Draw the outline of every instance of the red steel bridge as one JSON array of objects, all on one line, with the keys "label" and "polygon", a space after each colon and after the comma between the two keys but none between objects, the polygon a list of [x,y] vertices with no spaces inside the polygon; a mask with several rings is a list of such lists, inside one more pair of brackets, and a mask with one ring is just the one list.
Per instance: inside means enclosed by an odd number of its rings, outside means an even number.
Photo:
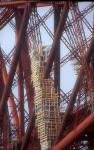
[{"label": "red steel bridge", "polygon": [[[40,144],[35,126],[34,103],[34,89],[31,80],[31,66],[29,54],[29,49],[36,41],[36,45],[42,44],[42,41],[40,28],[44,28],[48,36],[51,38],[52,42],[48,58],[43,76],[46,80],[48,78],[51,71],[53,70],[53,78],[54,86],[59,95],[59,105],[63,105],[64,110],[61,114],[61,119],[62,121],[60,129],[58,129],[58,134],[51,149],[52,150],[61,150],[65,149],[72,150],[81,150],[93,150],[94,148],[94,80],[94,25],[94,2],[87,2],[87,6],[80,10],[80,6],[85,4],[82,2],[60,1],[56,1],[30,0],[0,0],[0,28],[1,32],[8,24],[15,33],[16,39],[14,48],[7,53],[1,46],[0,51],[0,150],[40,150]],[[63,82],[63,77],[61,73],[61,69],[64,65],[74,59],[79,65],[79,70],[77,74],[77,79],[74,86],[71,90],[66,93],[63,91],[60,85],[61,79]],[[52,14],[53,16],[53,25],[54,31],[52,32],[49,26],[46,22]],[[68,52],[65,56],[61,58],[60,53],[63,52],[63,47],[60,45],[65,45],[64,49],[66,48]],[[48,10],[41,16],[38,9],[46,9],[46,6]],[[67,73],[70,79],[71,81],[70,73]],[[8,38],[7,32],[5,37]],[[16,89],[16,95],[14,89]],[[50,24],[52,23],[50,20]]]}]

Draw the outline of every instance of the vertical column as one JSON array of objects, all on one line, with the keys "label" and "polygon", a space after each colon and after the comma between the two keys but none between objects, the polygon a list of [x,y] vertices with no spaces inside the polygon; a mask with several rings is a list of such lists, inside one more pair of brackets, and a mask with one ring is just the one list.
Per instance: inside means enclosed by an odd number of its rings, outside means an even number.
[{"label": "vertical column", "polygon": [[[6,148],[7,142],[5,138],[6,127],[4,132],[4,127],[5,126],[4,121],[3,117],[4,119],[5,117],[4,113],[3,115],[0,115],[0,144],[5,148]],[[2,75],[2,62],[0,58],[0,103],[1,101],[2,95],[4,88],[4,86],[2,78],[3,78]],[[3,116],[4,114],[4,118]],[[5,143],[5,144],[4,145],[4,143]]]},{"label": "vertical column", "polygon": [[[54,67],[54,84],[56,91],[56,93],[57,91],[60,98],[60,39],[59,39],[55,48],[56,49],[55,52]],[[54,6],[54,34],[55,34],[58,24],[60,17],[61,7],[59,6]]]},{"label": "vertical column", "polygon": [[8,149],[8,145],[10,140],[8,139],[10,138],[9,135],[9,127],[10,129],[9,124],[9,117],[8,106],[7,104],[6,113],[4,114],[3,121],[3,142],[4,150],[7,150]]},{"label": "vertical column", "polygon": [[[27,99],[28,101],[29,115],[32,116],[33,108],[33,89],[31,81],[31,70],[30,61],[28,49],[28,43],[26,38],[25,41],[23,44],[23,51],[21,53],[21,58],[22,64],[24,75],[26,89]],[[22,13],[17,11],[16,12],[16,38],[17,40],[20,25],[22,16]]]},{"label": "vertical column", "polygon": [[28,101],[29,115],[31,118],[33,110],[34,106],[33,100],[34,98],[34,93],[33,86],[31,80],[31,69],[30,58],[28,53],[28,49],[24,49],[21,54],[22,66],[23,66],[24,76],[25,83],[26,89],[27,99]]},{"label": "vertical column", "polygon": [[[8,134],[7,136],[8,127],[8,123],[7,119],[8,121],[7,115],[7,111],[6,114],[1,115],[0,118],[0,126],[1,130],[0,128],[1,132],[2,133],[4,134],[0,135],[0,141],[3,145],[3,148],[7,150],[7,142],[8,144],[7,138]],[[0,100],[1,102],[2,95],[4,88],[4,84],[3,80],[2,69],[3,65],[1,57],[0,58]],[[6,105],[6,107],[7,107],[7,106]],[[2,125],[1,126],[1,124],[2,124]]]},{"label": "vertical column", "polygon": [[7,118],[6,113],[3,118],[3,143],[4,149],[8,150],[7,149]]},{"label": "vertical column", "polygon": [[24,136],[24,92],[23,81],[24,83],[23,76],[23,70],[21,60],[21,59],[20,57],[17,67],[18,82],[18,112],[19,118],[18,116],[19,120],[19,131],[20,137],[22,140],[22,136]]},{"label": "vertical column", "polygon": [[[17,70],[18,82],[18,112],[19,126],[19,140],[21,140],[23,135],[24,135],[24,96],[23,81],[23,72],[21,58],[20,56],[19,59],[17,66]],[[21,12],[16,11],[16,17],[15,15],[16,21],[16,41],[17,41],[19,30],[19,29],[21,22],[22,16]]]}]

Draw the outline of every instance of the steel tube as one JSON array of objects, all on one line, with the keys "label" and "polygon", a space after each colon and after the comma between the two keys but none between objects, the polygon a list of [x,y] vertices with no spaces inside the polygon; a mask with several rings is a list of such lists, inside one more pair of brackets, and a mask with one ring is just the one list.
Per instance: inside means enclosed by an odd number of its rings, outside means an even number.
[{"label": "steel tube", "polygon": [[[75,103],[77,94],[79,90],[80,84],[83,78],[84,74],[83,65],[80,70],[80,72],[76,81],[73,91],[71,95],[70,100],[67,106],[65,113],[63,117],[62,124],[59,134],[57,138],[57,142],[61,140],[60,139],[62,138],[62,135],[65,129],[68,118],[68,117],[70,113],[73,109],[74,103]],[[87,63],[91,62],[90,61],[90,59],[93,53],[94,47],[94,37],[92,37],[92,42],[91,40],[90,46],[87,53],[85,57],[86,57]]]},{"label": "steel tube", "polygon": [[[14,101],[14,99],[12,93],[11,91],[10,96],[8,99],[10,107],[11,112],[13,117],[13,121],[14,125],[18,132],[19,127],[18,114],[17,115],[16,105]],[[6,85],[7,81],[7,77],[8,77],[6,69],[4,62],[3,57],[1,50],[0,51],[0,60],[2,64],[2,76],[4,84],[4,87]]]},{"label": "steel tube", "polygon": [[[41,2],[37,0],[30,0],[26,1],[28,0],[22,1],[24,0],[21,0],[17,1],[10,1],[2,2],[4,1],[0,2],[0,7],[8,7],[6,6],[11,7],[16,6],[23,8],[26,3],[30,3],[32,6],[32,4],[36,4],[37,7],[50,6],[54,4],[57,5],[63,5],[64,3],[64,1],[59,2],[57,1],[50,1],[50,0],[45,2],[45,4],[43,1]],[[50,4],[50,2],[51,2],[51,3]],[[21,6],[22,6],[23,7],[21,7]]]},{"label": "steel tube", "polygon": [[55,57],[56,47],[57,44],[61,37],[62,33],[63,32],[65,23],[68,15],[69,7],[67,2],[65,2],[62,12],[62,14],[59,20],[58,26],[55,34],[53,42],[52,47],[50,51],[50,55],[49,55],[47,63],[45,69],[44,74],[44,78],[48,78],[49,77],[49,73],[51,72],[53,62]]},{"label": "steel tube", "polygon": [[83,135],[88,128],[92,125],[94,124],[94,113],[93,113],[90,115],[81,123],[73,130],[62,140],[56,145],[51,149],[54,150],[61,150],[66,148],[71,144],[82,135]]},{"label": "steel tube", "polygon": [[26,91],[28,103],[29,113],[30,117],[32,117],[32,115],[34,104],[34,93],[33,86],[31,80],[31,73],[30,58],[28,52],[28,48],[26,45],[26,49],[25,47],[21,54],[22,66],[23,66],[24,76],[25,81]]},{"label": "steel tube", "polygon": [[[58,99],[60,98],[60,39],[59,39],[55,48],[56,49],[55,52],[56,50],[54,61],[54,86],[56,90],[56,91],[58,94],[59,98]],[[55,6],[54,9],[54,34],[55,34],[58,24],[60,17],[61,7],[59,6]]]},{"label": "steel tube", "polygon": [[23,71],[21,59],[20,57],[17,67],[18,82],[18,112],[19,118],[18,116],[19,120],[19,134],[21,135],[19,135],[21,139],[22,139],[22,138],[24,135],[24,92],[23,81],[24,83],[23,75]]},{"label": "steel tube", "polygon": [[33,112],[32,119],[30,119],[30,121],[28,125],[28,127],[26,133],[26,134],[23,141],[21,146],[21,150],[27,150],[28,145],[31,134],[33,129],[35,125],[35,114]]},{"label": "steel tube", "polygon": [[7,140],[8,134],[8,120],[7,116],[8,118],[7,112],[5,115],[4,113],[3,122],[3,143],[4,149],[8,150],[7,149],[8,139]]},{"label": "steel tube", "polygon": [[23,44],[25,39],[25,35],[27,27],[29,16],[30,9],[29,11],[28,6],[29,5],[27,5],[24,11],[24,12],[20,28],[18,38],[16,47],[12,62],[9,73],[6,86],[5,87],[2,98],[0,105],[0,114],[3,114],[5,111],[6,106],[8,98],[10,94],[11,89],[13,80],[15,73],[17,65],[17,63],[19,59],[20,54],[22,49],[22,44]]},{"label": "steel tube", "polygon": [[[28,39],[27,38],[24,44],[23,49],[21,53],[21,60],[23,69],[24,75],[25,84],[27,97],[28,104],[29,114],[31,118],[32,115],[33,101],[33,90],[31,80],[31,66],[28,47],[28,41],[27,43]],[[21,21],[22,15],[20,12],[16,11],[15,13],[16,25],[16,40],[18,37],[19,29]]]}]

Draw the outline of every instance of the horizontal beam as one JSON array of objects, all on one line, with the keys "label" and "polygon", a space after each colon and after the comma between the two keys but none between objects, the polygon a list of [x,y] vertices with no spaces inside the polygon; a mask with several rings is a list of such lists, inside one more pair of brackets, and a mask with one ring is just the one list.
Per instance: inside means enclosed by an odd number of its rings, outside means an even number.
[{"label": "horizontal beam", "polygon": [[87,130],[89,127],[90,129],[90,126],[94,124],[94,112],[90,115],[82,122],[73,130],[62,140],[56,145],[51,149],[54,150],[62,150],[63,149],[64,150],[65,149],[77,139],[81,137],[80,136],[84,134]]},{"label": "horizontal beam", "polygon": [[52,47],[50,51],[50,55],[49,55],[47,63],[45,69],[44,74],[44,78],[48,78],[52,68],[53,62],[55,57],[55,53],[57,49],[56,48],[57,45],[59,40],[60,40],[62,33],[63,32],[65,23],[67,19],[69,8],[68,4],[69,3],[65,2],[62,12],[62,14],[59,20],[59,21],[55,34],[53,42]]},{"label": "horizontal beam", "polygon": [[25,5],[26,3],[35,4],[36,7],[41,7],[48,6],[52,6],[53,4],[58,5],[63,5],[64,3],[64,1],[51,1],[49,0],[45,2],[43,1],[34,0],[30,0],[26,1],[26,0],[25,1],[21,0],[17,1],[8,1],[0,2],[0,7],[7,7],[16,6],[20,7],[21,5]]}]

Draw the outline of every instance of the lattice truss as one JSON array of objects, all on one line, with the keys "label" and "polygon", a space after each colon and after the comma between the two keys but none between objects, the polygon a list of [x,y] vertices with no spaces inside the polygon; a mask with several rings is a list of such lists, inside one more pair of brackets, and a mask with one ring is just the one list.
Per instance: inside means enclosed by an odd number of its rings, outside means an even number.
[{"label": "lattice truss", "polygon": [[[93,2],[82,3],[78,2],[73,3],[60,1],[59,2],[53,1],[55,2],[47,1],[49,2],[37,1],[8,1],[2,0],[0,3],[0,27],[1,33],[7,28],[13,31],[15,35],[15,39],[14,47],[8,51],[4,50],[1,42],[0,55],[0,149],[9,150],[15,149],[28,150],[37,150],[41,149],[41,143],[43,142],[39,137],[39,133],[35,124],[39,121],[36,119],[35,102],[34,91],[35,93],[35,88],[32,82],[33,71],[32,66],[32,60],[29,55],[33,49],[38,49],[39,45],[42,45],[42,48],[47,50],[49,54],[46,59],[46,63],[44,67],[42,75],[44,80],[48,80],[51,74],[51,81],[56,93],[58,93],[58,108],[60,113],[59,118],[61,117],[62,122],[60,128],[58,126],[56,130],[58,130],[57,137],[54,137],[53,145],[49,148],[53,150],[65,149],[88,149],[94,147],[93,139],[94,140],[93,118],[94,104],[94,58],[93,54],[94,40],[94,34],[93,36],[94,28],[94,6]],[[74,87],[66,92],[62,86],[63,82],[63,68],[71,64],[74,68],[77,79]],[[71,79],[69,71],[66,77]],[[9,38],[6,32],[6,37],[4,38]],[[2,33],[0,35],[2,38]]]}]

